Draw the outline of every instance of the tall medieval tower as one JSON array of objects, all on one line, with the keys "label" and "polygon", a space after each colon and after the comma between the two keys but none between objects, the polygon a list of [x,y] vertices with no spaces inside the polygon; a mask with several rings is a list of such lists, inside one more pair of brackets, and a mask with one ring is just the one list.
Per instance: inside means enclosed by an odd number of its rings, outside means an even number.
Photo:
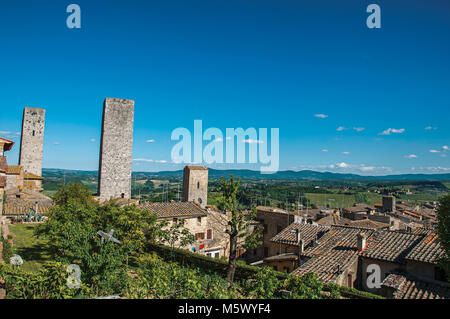
[{"label": "tall medieval tower", "polygon": [[102,124],[98,190],[99,200],[104,201],[114,198],[131,198],[131,183],[132,161],[133,128],[134,118],[134,101],[125,99],[107,98],[104,100]]},{"label": "tall medieval tower", "polygon": [[183,177],[183,190],[182,195],[183,201],[192,201],[198,204],[203,208],[205,208],[207,203],[208,181],[208,169],[203,166],[197,166],[189,165],[184,168]]},{"label": "tall medieval tower", "polygon": [[24,108],[23,117],[19,161],[19,165],[22,165],[25,172],[31,173],[42,177],[43,144],[45,121],[45,109],[26,107]]}]

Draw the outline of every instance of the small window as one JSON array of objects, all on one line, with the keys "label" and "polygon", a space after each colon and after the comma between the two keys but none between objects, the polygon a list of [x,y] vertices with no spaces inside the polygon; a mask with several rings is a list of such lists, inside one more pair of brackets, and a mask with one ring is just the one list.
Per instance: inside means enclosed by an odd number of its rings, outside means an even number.
[{"label": "small window", "polygon": [[203,240],[205,236],[205,234],[203,233],[196,233],[195,236],[196,240]]},{"label": "small window", "polygon": [[177,218],[173,218],[173,223],[177,223],[178,221],[178,219]]},{"label": "small window", "polygon": [[197,182],[197,187],[199,190],[200,186],[200,182]]},{"label": "small window", "polygon": [[35,130],[32,131],[32,136],[35,136]]},{"label": "small window", "polygon": [[202,221],[202,217],[197,217],[197,223],[200,225]]},{"label": "small window", "polygon": [[199,198],[198,199],[199,204],[202,204],[202,200],[203,199]]},{"label": "small window", "polygon": [[123,192],[121,195],[122,200],[124,197],[125,199],[125,194]]},{"label": "small window", "polygon": [[207,239],[212,239],[212,229],[208,229],[207,232]]}]

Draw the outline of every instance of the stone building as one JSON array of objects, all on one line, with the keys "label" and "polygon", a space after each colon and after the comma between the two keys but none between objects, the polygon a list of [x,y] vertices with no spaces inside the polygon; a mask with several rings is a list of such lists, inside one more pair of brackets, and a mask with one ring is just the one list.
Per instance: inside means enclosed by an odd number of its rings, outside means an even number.
[{"label": "stone building", "polygon": [[256,219],[260,224],[263,229],[262,244],[256,248],[250,251],[247,251],[244,257],[248,262],[254,262],[278,254],[278,250],[274,250],[270,241],[274,236],[282,231],[286,227],[295,222],[300,222],[302,218],[298,214],[289,212],[281,209],[272,207],[258,206]]},{"label": "stone building", "polygon": [[14,142],[10,140],[6,139],[0,137],[0,216],[2,215],[4,202],[3,204],[3,202],[4,192],[7,185],[7,172],[8,170],[7,159],[5,155],[4,156],[5,152],[10,150],[14,144]]},{"label": "stone building", "polygon": [[183,183],[182,198],[184,202],[192,202],[197,203],[203,208],[205,208],[207,204],[208,182],[208,169],[203,166],[197,166],[189,165],[185,167],[183,173]]},{"label": "stone building", "polygon": [[222,220],[227,217],[221,217],[221,213],[207,210],[202,208],[197,204],[193,202],[169,202],[167,203],[150,203],[139,205],[141,209],[148,211],[157,215],[158,220],[167,220],[169,228],[174,223],[183,221],[183,227],[189,230],[195,237],[195,243],[181,248],[215,258],[228,257],[229,253],[229,248],[227,236],[224,232]]},{"label": "stone building", "polygon": [[20,165],[8,165],[7,173],[7,184],[6,189],[18,188],[23,186],[24,184],[24,171],[22,166]]},{"label": "stone building", "polygon": [[23,113],[23,117],[19,163],[24,168],[24,172],[31,173],[38,176],[42,176],[43,145],[44,138],[45,118],[45,109],[25,107]]},{"label": "stone building", "polygon": [[132,159],[133,132],[134,114],[134,101],[130,100],[113,98],[106,98],[104,102],[101,137],[101,144],[99,166],[99,174],[98,193],[100,201],[106,201],[115,198],[131,198],[131,181]]},{"label": "stone building", "polygon": [[[326,283],[335,283],[339,285],[351,287],[392,298],[438,298],[449,295],[450,289],[445,282],[445,275],[438,264],[440,259],[445,253],[439,242],[437,234],[433,230],[423,229],[414,233],[333,225],[325,226],[293,223],[270,240],[276,248],[269,251],[277,250],[276,254],[264,259],[265,264],[277,269],[301,276],[311,272],[315,273]],[[373,278],[373,267],[379,267],[378,285],[369,285]],[[396,284],[392,283],[394,276],[398,279]],[[297,261],[297,267],[292,272],[292,267]],[[417,288],[421,287],[422,293],[418,293]]]}]

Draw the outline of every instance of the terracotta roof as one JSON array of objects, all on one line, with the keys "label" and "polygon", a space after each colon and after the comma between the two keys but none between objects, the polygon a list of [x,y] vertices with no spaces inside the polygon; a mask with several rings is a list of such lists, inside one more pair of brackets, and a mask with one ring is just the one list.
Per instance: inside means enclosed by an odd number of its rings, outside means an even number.
[{"label": "terracotta roof", "polygon": [[422,236],[397,232],[383,231],[374,231],[367,239],[367,248],[360,254],[364,257],[400,263],[404,263],[404,259],[414,246],[418,244],[422,240]]},{"label": "terracotta roof", "polygon": [[405,258],[409,260],[432,263],[436,263],[445,255],[445,251],[443,249],[440,245],[438,235],[430,230],[429,233],[407,254]]},{"label": "terracotta roof", "polygon": [[26,172],[25,174],[24,172],[24,179],[42,180],[44,179],[40,176],[36,175],[35,174]]},{"label": "terracotta roof", "polygon": [[12,147],[14,144],[14,142],[10,140],[0,137],[0,144],[3,144],[4,145],[3,148],[4,151],[9,151]]},{"label": "terracotta roof", "polygon": [[20,174],[20,173],[22,166],[18,165],[8,165],[7,175],[8,174]]},{"label": "terracotta roof", "polygon": [[276,213],[288,214],[292,215],[296,215],[299,213],[293,212],[289,212],[285,210],[275,207],[262,206],[258,206],[256,207],[257,211],[263,212]]},{"label": "terracotta roof", "polygon": [[[31,209],[35,209],[36,205],[34,200],[14,199],[8,199],[4,205],[4,215],[21,215],[29,213]],[[49,201],[40,201],[38,204],[38,210],[39,214],[44,215],[48,215],[49,209],[53,204]]]},{"label": "terracotta roof", "polygon": [[6,173],[8,168],[6,156],[0,156],[0,172]]},{"label": "terracotta roof", "polygon": [[167,203],[150,203],[139,205],[140,208],[157,214],[158,218],[188,217],[205,216],[207,215],[207,211],[201,208],[192,202],[171,202]]},{"label": "terracotta roof", "polygon": [[296,230],[300,231],[300,237],[304,242],[305,247],[309,245],[314,239],[322,237],[324,234],[330,230],[330,227],[318,225],[302,224],[296,223],[292,223],[271,239],[270,241],[280,243],[292,245],[299,246],[299,244],[296,240],[296,234],[291,232]]},{"label": "terracotta roof", "polygon": [[362,220],[356,220],[351,222],[350,225],[351,226],[361,228],[378,229],[383,228],[387,228],[390,226],[389,224],[371,220],[369,219],[364,219]]},{"label": "terracotta roof", "polygon": [[271,261],[281,261],[298,260],[298,255],[293,253],[284,253],[286,254],[282,254],[269,257],[264,258],[264,262]]},{"label": "terracotta roof", "polygon": [[[315,273],[325,282],[332,282],[348,268],[356,262],[358,258],[357,243],[357,239],[356,235],[362,232],[362,230],[354,228],[332,226],[330,231],[325,234],[319,241],[317,246],[306,249],[302,256],[310,258],[292,273],[301,276],[311,272]],[[364,230],[365,233],[372,232],[369,230]]]},{"label": "terracotta roof", "polygon": [[357,256],[355,251],[349,250],[333,250],[322,255],[316,258],[311,258],[301,266],[293,271],[292,274],[300,276],[313,272],[317,274],[325,283],[334,282],[346,269],[354,264],[357,260]]},{"label": "terracotta roof", "polygon": [[392,273],[387,276],[383,282],[382,286],[395,289],[393,296],[396,299],[450,299],[450,290],[449,285],[444,283],[440,284],[435,282],[427,282],[414,277],[410,275],[405,275]]}]

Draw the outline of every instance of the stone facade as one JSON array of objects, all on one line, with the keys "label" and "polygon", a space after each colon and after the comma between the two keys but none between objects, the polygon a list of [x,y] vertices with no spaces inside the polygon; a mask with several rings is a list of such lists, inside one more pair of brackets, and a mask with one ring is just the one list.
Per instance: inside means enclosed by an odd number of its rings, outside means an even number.
[{"label": "stone facade", "polygon": [[45,116],[45,109],[26,107],[24,108],[23,117],[21,143],[19,161],[19,165],[22,165],[25,171],[42,177],[43,144],[44,138]]},{"label": "stone facade", "polygon": [[100,201],[106,201],[115,198],[131,198],[131,181],[132,159],[133,130],[134,116],[134,101],[124,99],[106,98],[104,102],[102,127],[101,138],[101,144],[99,170],[99,182],[98,193]]},{"label": "stone facade", "polygon": [[191,201],[198,204],[203,208],[205,208],[207,204],[208,180],[208,169],[203,166],[195,166],[189,165],[184,168],[183,177],[183,190],[182,195],[183,201],[187,202]]}]

